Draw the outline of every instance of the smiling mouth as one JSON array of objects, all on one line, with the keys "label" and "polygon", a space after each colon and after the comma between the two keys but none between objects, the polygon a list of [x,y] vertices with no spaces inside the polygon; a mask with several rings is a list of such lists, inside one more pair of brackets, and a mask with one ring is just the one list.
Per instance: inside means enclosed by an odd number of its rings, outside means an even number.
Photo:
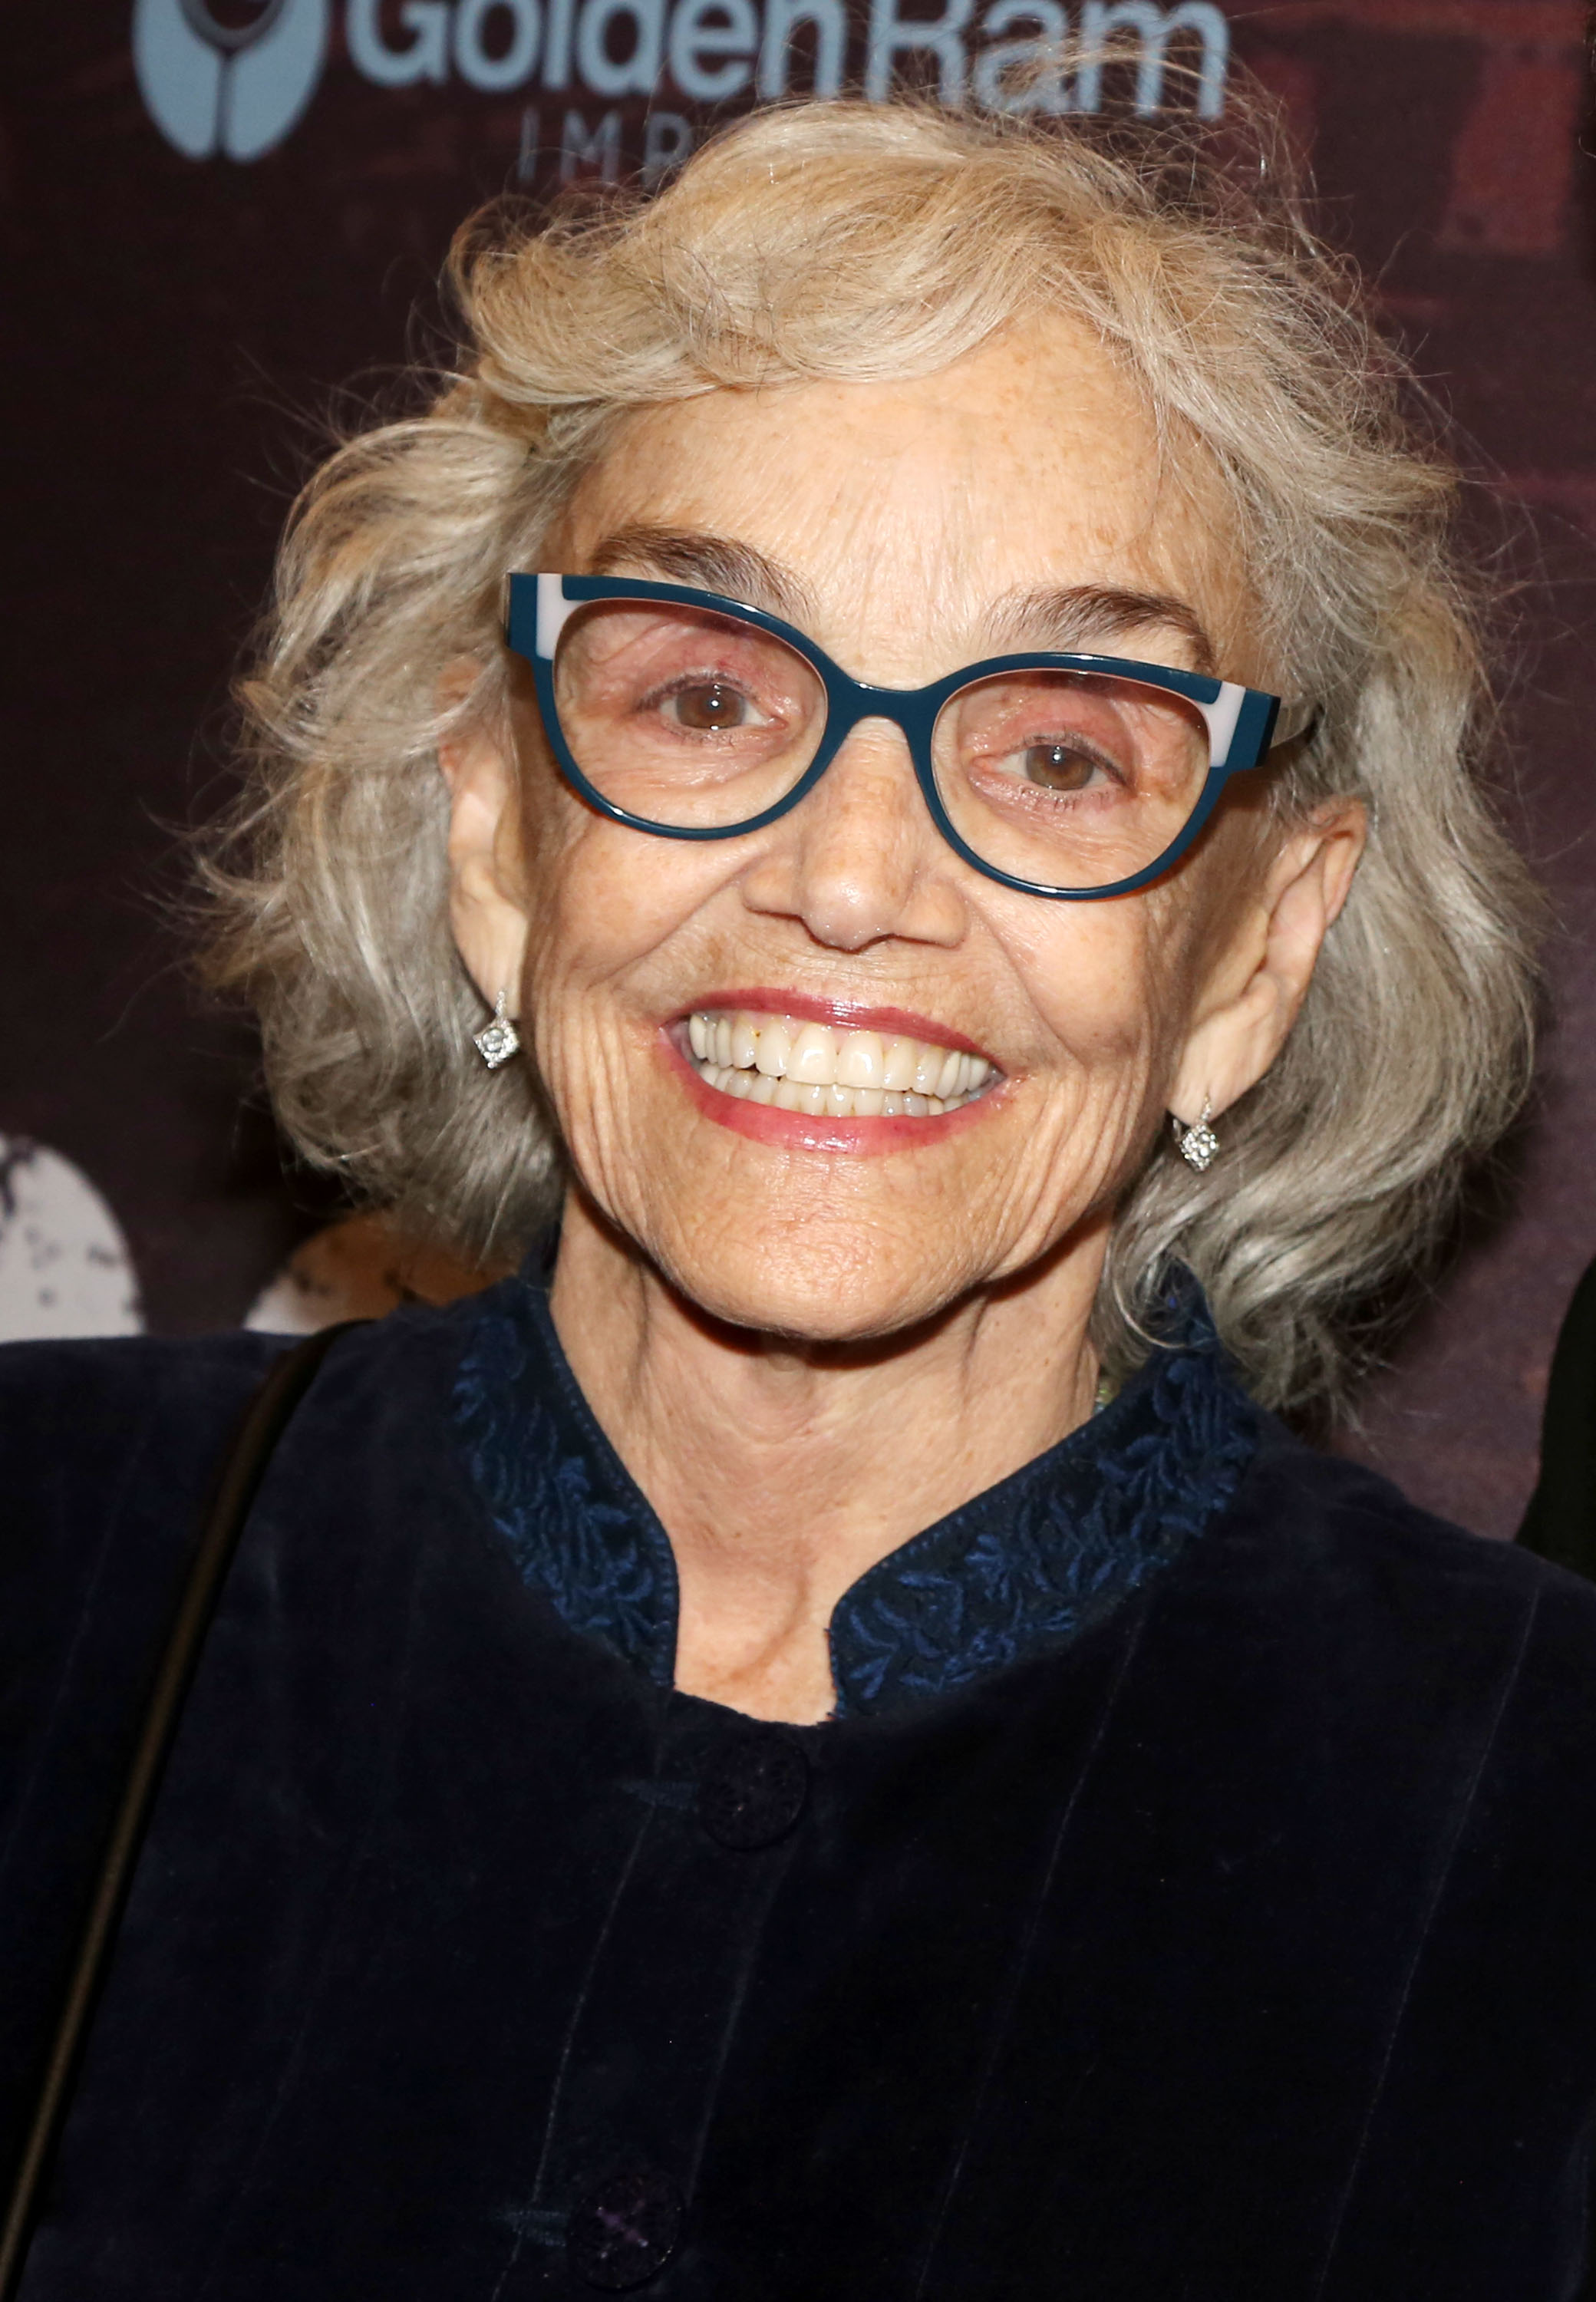
[{"label": "smiling mouth", "polygon": [[693,1012],[686,1020],[685,1038],[693,1069],[704,1084],[737,1099],[821,1118],[924,1118],[959,1109],[990,1090],[1003,1076],[986,1057],[922,1039],[866,1029],[843,1029],[777,1012],[711,1009]]}]

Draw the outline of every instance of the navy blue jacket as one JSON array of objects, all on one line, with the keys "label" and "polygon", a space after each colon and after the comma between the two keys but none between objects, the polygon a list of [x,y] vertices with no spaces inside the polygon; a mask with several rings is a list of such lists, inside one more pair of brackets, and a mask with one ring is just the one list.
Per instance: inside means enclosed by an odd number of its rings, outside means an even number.
[{"label": "navy blue jacket", "polygon": [[[1207,1349],[1165,1353],[1096,1424],[872,1570],[834,1625],[839,1715],[816,1728],[772,1728],[670,1688],[675,1585],[665,1537],[588,1416],[528,1286],[520,1280],[446,1313],[407,1312],[339,1341],[281,1446],[223,1597],[145,1853],[23,2290],[27,2302],[491,2302],[634,2289],[674,2302],[1561,2302],[1580,2289],[1596,2067],[1596,1589],[1424,1516],[1364,1470],[1311,1453],[1248,1407]],[[0,2112],[9,2148],[157,1641],[218,1456],[280,1341],[15,1346],[0,1355]]]}]

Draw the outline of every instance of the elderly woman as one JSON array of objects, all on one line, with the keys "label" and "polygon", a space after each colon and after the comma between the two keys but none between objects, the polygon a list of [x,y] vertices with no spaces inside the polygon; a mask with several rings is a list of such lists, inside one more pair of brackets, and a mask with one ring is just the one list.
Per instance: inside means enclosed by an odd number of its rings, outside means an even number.
[{"label": "elderly woman", "polygon": [[[252,988],[285,1123],[374,1201],[519,1273],[449,1310],[412,1309],[336,1340],[266,1469],[167,1767],[21,2289],[28,2302],[513,2298],[641,2290],[676,2301],[1555,2302],[1581,2280],[1596,2051],[1596,1594],[1533,1559],[1431,1521],[1365,1471],[1306,1449],[1271,1412],[1333,1395],[1355,1307],[1414,1264],[1523,1082],[1528,903],[1468,767],[1477,668],[1446,531],[1454,483],[1408,433],[1348,280],[1269,187],[1246,191],[1194,142],[841,104],[755,116],[707,149],[658,202],[534,229],[491,218],[459,253],[467,351],[427,412],[353,440],[312,484],[283,551],[273,634],[246,694],[259,742],[245,842],[221,873],[220,975]],[[22,1348],[4,1360],[14,1737],[4,1945],[13,2121],[205,1492],[278,1342]]]}]

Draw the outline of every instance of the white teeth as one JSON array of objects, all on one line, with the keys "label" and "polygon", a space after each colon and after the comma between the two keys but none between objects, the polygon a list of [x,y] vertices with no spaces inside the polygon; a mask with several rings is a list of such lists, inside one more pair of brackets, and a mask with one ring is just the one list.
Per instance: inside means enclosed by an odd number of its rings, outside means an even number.
[{"label": "white teeth", "polygon": [[835,1077],[838,1084],[858,1089],[879,1089],[884,1084],[886,1056],[880,1035],[870,1031],[851,1031],[844,1037],[836,1061]]},{"label": "white teeth", "polygon": [[781,1079],[786,1075],[788,1058],[792,1050],[792,1038],[785,1024],[777,1019],[767,1022],[759,1032],[755,1061],[758,1071],[775,1079]]},{"label": "white teeth", "polygon": [[720,1091],[743,1099],[815,1116],[934,1117],[979,1093],[994,1077],[993,1067],[982,1057],[903,1036],[841,1029],[774,1014],[699,1012],[687,1018],[687,1042],[701,1076]]},{"label": "white teeth", "polygon": [[928,1096],[936,1095],[946,1051],[932,1046],[919,1046],[912,1085],[915,1091]]},{"label": "white teeth", "polygon": [[886,1047],[883,1083],[889,1092],[905,1092],[913,1088],[920,1050],[919,1042],[900,1037],[891,1039]]},{"label": "white teeth", "polygon": [[836,1047],[834,1034],[825,1026],[810,1023],[803,1026],[793,1042],[787,1067],[789,1076],[824,1086],[834,1083]]}]

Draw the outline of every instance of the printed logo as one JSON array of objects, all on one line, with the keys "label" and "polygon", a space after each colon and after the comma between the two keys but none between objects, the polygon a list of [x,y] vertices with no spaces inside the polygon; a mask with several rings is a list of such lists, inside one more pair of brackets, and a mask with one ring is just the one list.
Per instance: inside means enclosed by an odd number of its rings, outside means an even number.
[{"label": "printed logo", "polygon": [[[591,124],[584,105],[625,97],[647,101],[641,167],[645,185],[685,160],[706,123],[655,106],[661,96],[715,112],[732,103],[779,100],[791,94],[795,47],[813,34],[811,63],[800,69],[817,96],[835,96],[850,78],[872,99],[884,99],[903,72],[934,84],[940,101],[1000,110],[1096,111],[1107,63],[1133,71],[1136,110],[1156,112],[1176,51],[1185,65],[1184,96],[1205,119],[1222,114],[1230,54],[1229,21],[1212,0],[1081,0],[1072,19],[1063,0],[937,0],[929,16],[926,0],[346,0],[340,17],[349,63],[369,83],[391,89],[458,80],[486,93],[541,89],[563,100],[559,176],[592,169],[613,180],[622,163],[623,114],[613,107]],[[135,0],[133,41],[138,80],[151,113],[170,142],[189,157],[252,161],[282,142],[311,102],[328,52],[332,0]],[[522,111],[520,175],[536,173],[542,115],[529,104]],[[1085,55],[1068,84],[1047,63],[1068,36],[1079,35]]]},{"label": "printed logo", "polygon": [[238,162],[253,161],[282,141],[303,113],[319,81],[328,40],[328,0],[135,0],[132,50],[139,83],[150,113],[170,142],[190,159],[206,159],[219,152]]}]

